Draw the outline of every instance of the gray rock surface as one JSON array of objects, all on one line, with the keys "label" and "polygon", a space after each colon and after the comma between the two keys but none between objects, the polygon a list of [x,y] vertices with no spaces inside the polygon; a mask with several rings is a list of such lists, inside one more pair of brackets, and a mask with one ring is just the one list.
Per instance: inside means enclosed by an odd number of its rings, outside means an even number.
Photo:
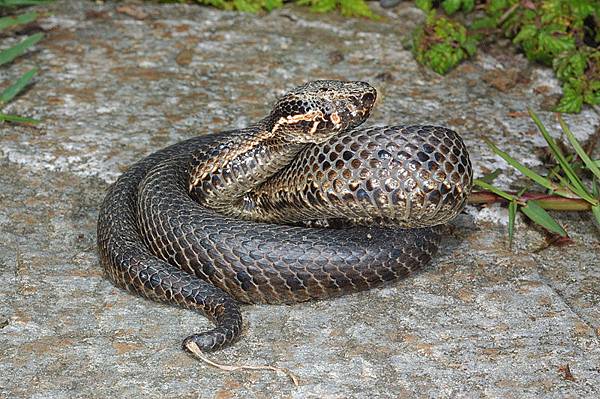
[{"label": "gray rock surface", "polygon": [[[44,119],[38,127],[0,125],[0,398],[138,397],[223,398],[361,398],[466,397],[531,398],[600,397],[600,246],[598,233],[588,214],[563,214],[558,217],[571,233],[572,245],[544,249],[544,235],[519,219],[515,248],[507,249],[505,209],[469,207],[450,227],[440,255],[421,273],[387,287],[332,300],[287,306],[244,306],[246,329],[241,342],[211,357],[226,363],[273,364],[293,370],[301,380],[296,388],[281,374],[261,372],[222,372],[197,361],[180,350],[181,340],[190,333],[208,328],[210,323],[198,314],[140,299],[112,286],[104,277],[94,248],[97,210],[106,189],[129,164],[155,150],[188,137],[244,126],[265,114],[275,96],[300,83],[317,78],[361,79],[374,83],[383,95],[370,124],[415,123],[444,124],[461,132],[470,149],[477,176],[499,167],[506,171],[498,182],[505,185],[519,177],[485,147],[481,137],[487,136],[529,166],[540,165],[536,153],[544,143],[524,110],[547,108],[561,91],[550,70],[530,65],[521,55],[501,46],[482,52],[443,78],[420,68],[403,45],[422,14],[407,3],[383,12],[388,18],[378,22],[316,14],[290,6],[267,15],[250,15],[182,5],[147,5],[117,10],[118,5],[76,1],[54,3],[41,25],[49,32],[33,53],[1,71],[3,83],[35,64],[43,71],[32,88],[4,110]],[[592,134],[600,119],[592,110],[566,118],[580,140]],[[539,113],[555,134],[558,126],[551,112]],[[564,371],[568,364],[573,378]]]},{"label": "gray rock surface", "polygon": [[396,6],[401,3],[402,0],[380,0],[379,3],[382,8],[392,8]]}]

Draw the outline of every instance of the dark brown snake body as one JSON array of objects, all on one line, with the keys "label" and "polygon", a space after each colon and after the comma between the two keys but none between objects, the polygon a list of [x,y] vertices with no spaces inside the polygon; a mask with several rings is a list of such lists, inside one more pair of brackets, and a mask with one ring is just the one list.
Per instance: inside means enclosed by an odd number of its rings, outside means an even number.
[{"label": "dark brown snake body", "polygon": [[152,299],[178,304],[201,312],[216,323],[215,329],[187,337],[183,346],[196,345],[203,351],[216,350],[234,341],[241,331],[242,319],[237,303],[291,303],[367,289],[405,276],[427,263],[436,251],[440,238],[438,225],[451,219],[463,208],[471,188],[472,174],[468,153],[460,137],[449,129],[431,126],[397,126],[356,129],[369,115],[377,92],[365,82],[316,81],[297,88],[279,100],[268,117],[249,128],[198,137],[165,148],[136,163],[112,185],[100,209],[98,225],[98,247],[103,266],[115,284]]}]

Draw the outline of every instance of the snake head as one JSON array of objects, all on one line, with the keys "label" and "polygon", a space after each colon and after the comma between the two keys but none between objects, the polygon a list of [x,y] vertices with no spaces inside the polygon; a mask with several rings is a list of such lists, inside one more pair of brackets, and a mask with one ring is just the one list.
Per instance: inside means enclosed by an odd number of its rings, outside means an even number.
[{"label": "snake head", "polygon": [[365,82],[356,81],[350,82],[327,80],[320,80],[307,83],[294,89],[286,94],[277,101],[269,117],[271,132],[278,135],[293,143],[320,143],[340,132],[351,129],[360,125],[368,118],[376,100],[377,92],[372,86]]}]

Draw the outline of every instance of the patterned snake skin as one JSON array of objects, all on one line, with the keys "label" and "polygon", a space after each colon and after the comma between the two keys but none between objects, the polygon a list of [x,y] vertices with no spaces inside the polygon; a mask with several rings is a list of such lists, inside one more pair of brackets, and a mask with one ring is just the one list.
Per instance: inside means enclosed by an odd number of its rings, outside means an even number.
[{"label": "patterned snake skin", "polygon": [[99,212],[98,245],[101,262],[114,284],[151,299],[173,303],[199,311],[215,323],[215,329],[186,337],[183,348],[195,345],[202,351],[215,350],[234,342],[241,332],[242,320],[237,303],[291,303],[367,289],[405,276],[425,265],[436,251],[440,238],[438,225],[447,222],[462,210],[471,189],[472,173],[468,153],[460,137],[448,128],[429,126],[393,126],[356,129],[367,119],[376,100],[376,90],[362,82],[315,81],[295,89],[277,101],[270,115],[251,127],[191,139],[161,150],[136,163],[111,186]]}]

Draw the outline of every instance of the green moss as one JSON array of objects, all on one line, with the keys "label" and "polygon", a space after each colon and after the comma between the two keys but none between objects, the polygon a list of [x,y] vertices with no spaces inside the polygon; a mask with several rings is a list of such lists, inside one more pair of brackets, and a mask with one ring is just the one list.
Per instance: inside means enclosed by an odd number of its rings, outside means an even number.
[{"label": "green moss", "polygon": [[246,12],[255,13],[264,9],[265,10],[270,11],[283,5],[283,0],[161,0],[162,3],[189,3],[194,2],[200,4],[206,5],[225,10],[236,10]]},{"label": "green moss", "polygon": [[[469,12],[472,11],[475,5],[475,0],[445,0],[441,1],[436,1],[447,14],[451,15],[461,10],[465,12]],[[415,0],[416,6],[427,12],[431,11],[433,8],[433,4],[432,0]]]},{"label": "green moss", "polygon": [[600,105],[600,50],[594,49],[588,47],[586,48],[562,53],[553,60],[553,69],[555,70],[557,77],[562,82],[563,95],[555,111],[564,112],[579,112],[583,104]]},{"label": "green moss", "polygon": [[364,0],[297,0],[297,3],[301,5],[309,5],[314,12],[327,12],[339,9],[343,16],[355,17],[359,16],[372,18],[375,16]]},{"label": "green moss", "polygon": [[418,62],[429,67],[436,72],[440,74],[446,73],[464,59],[474,54],[476,50],[474,40],[468,35],[467,30],[462,24],[442,16],[437,16],[435,11],[430,11],[425,24],[418,28],[413,35],[413,52]]},{"label": "green moss", "polygon": [[[375,17],[364,0],[295,0],[295,2],[301,5],[308,6],[315,12],[328,12],[338,10],[344,15],[350,17],[355,17],[359,16],[372,18]],[[254,13],[264,10],[269,11],[283,6],[283,0],[161,0],[161,2],[173,3],[174,2],[183,2],[187,3],[194,2],[227,10],[235,10]]]},{"label": "green moss", "polygon": [[[473,49],[477,41],[485,37],[500,35],[510,38],[523,52],[529,60],[552,67],[562,85],[563,96],[555,110],[561,112],[579,112],[584,104],[600,105],[600,3],[596,0],[529,0],[525,2],[518,0],[489,0],[485,2],[485,10],[471,23],[466,34],[458,22],[446,22],[442,16],[432,21],[436,6],[450,16],[459,11],[468,12],[472,10],[474,5],[471,0],[446,0],[442,1],[422,0],[415,0],[415,5],[429,13],[425,25],[417,29],[414,36],[414,50],[417,61],[440,73],[445,73],[458,63],[474,53]],[[444,26],[446,29],[430,28]]]},{"label": "green moss", "polygon": [[529,60],[553,67],[557,77],[562,84],[563,96],[555,111],[561,112],[579,112],[584,104],[596,105],[600,104],[600,95],[598,87],[600,83],[599,59],[600,31],[600,2],[593,0],[531,0],[526,3],[518,2],[518,0],[490,0],[486,6],[486,16],[474,22],[471,26],[472,30],[495,29],[501,34],[512,39],[513,43],[520,47]]}]

